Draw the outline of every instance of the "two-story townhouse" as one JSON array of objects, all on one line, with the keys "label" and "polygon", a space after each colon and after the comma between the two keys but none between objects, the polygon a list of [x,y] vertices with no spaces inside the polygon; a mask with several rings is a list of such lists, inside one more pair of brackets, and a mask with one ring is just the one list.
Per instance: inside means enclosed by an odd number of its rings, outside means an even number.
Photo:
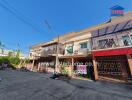
[{"label": "two-story townhouse", "polygon": [[28,69],[35,70],[37,69],[38,65],[38,59],[39,59],[41,55],[40,56],[41,51],[42,47],[41,49],[41,44],[36,44],[38,45],[32,45],[34,46],[30,47],[29,55],[30,63],[28,65]]},{"label": "two-story townhouse", "polygon": [[[52,41],[47,42],[43,43],[33,46],[32,47],[30,50],[30,57],[32,60],[32,69],[37,70],[43,70],[43,69],[49,72],[53,72],[55,71],[60,72],[60,65],[64,64],[64,63],[68,65],[66,66],[65,66],[68,70],[69,71],[69,75],[72,76],[75,74],[86,77],[89,77],[88,72],[88,65],[92,66],[92,62],[91,47],[91,35],[88,30],[88,32],[84,32],[80,31],[81,32],[71,32],[58,37],[53,39]],[[84,72],[81,72],[81,69],[84,69]],[[92,73],[91,73],[92,75],[94,74]]]},{"label": "two-story townhouse", "polygon": [[119,81],[126,81],[131,78],[132,74],[132,12],[127,12],[129,13],[125,13],[124,16],[119,17],[115,17],[110,20],[110,21],[97,26],[96,26],[95,30],[92,31],[92,44],[93,42],[92,49],[93,49],[92,52],[94,62],[94,66],[96,70],[95,74],[97,80],[98,79],[107,79]]},{"label": "two-story townhouse", "polygon": [[[59,60],[60,66],[64,66],[69,71],[69,75],[75,77],[80,77],[89,78],[89,77],[93,78],[94,72],[92,68],[93,68],[91,51],[92,47],[91,49],[91,34],[88,30],[87,32],[80,31],[78,32],[72,32],[68,34],[62,36],[59,38],[64,38],[61,41],[61,42],[64,46],[65,47],[65,51],[64,55],[60,55],[59,58]],[[89,72],[90,69],[91,71]],[[91,69],[90,68],[91,66]]]},{"label": "two-story townhouse", "polygon": [[53,72],[55,71],[57,67],[56,68],[58,61],[58,56],[63,54],[64,53],[63,49],[63,45],[60,45],[62,44],[57,41],[59,40],[54,40],[47,42],[43,43],[33,46],[30,50],[30,57],[32,60],[32,66],[34,70],[39,71]]},{"label": "two-story townhouse", "polygon": [[40,61],[39,66],[41,68],[47,68],[45,70],[48,72],[54,72],[58,70],[57,67],[59,62],[58,57],[59,55],[63,55],[64,53],[63,45],[57,41],[53,40],[55,41],[50,41],[46,43],[43,44],[42,47],[40,60],[39,63]]}]

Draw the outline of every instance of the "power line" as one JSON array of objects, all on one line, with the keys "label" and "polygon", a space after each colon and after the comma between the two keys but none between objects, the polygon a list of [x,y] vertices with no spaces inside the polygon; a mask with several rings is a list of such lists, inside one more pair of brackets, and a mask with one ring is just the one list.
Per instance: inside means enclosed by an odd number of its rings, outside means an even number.
[{"label": "power line", "polygon": [[47,27],[49,31],[53,32],[53,30],[51,26],[46,19],[45,21],[44,19],[44,22]]},{"label": "power line", "polygon": [[4,49],[13,50],[19,50],[23,52],[27,52],[28,48],[29,50],[29,45],[21,45],[18,43],[9,43],[1,41],[0,42],[2,44],[4,44],[4,48],[3,46]]},{"label": "power line", "polygon": [[[48,20],[44,20],[44,22],[49,31],[53,33],[54,34],[56,34],[55,29],[54,31],[51,25],[52,24],[49,24]],[[58,34],[58,36],[59,36],[59,35]]]},{"label": "power line", "polygon": [[[14,15],[15,17],[24,23],[29,26],[36,31],[38,32],[41,33],[41,30],[35,26],[34,24],[28,21],[25,18],[23,18],[25,16],[19,12],[17,9],[15,9],[13,6],[10,5],[7,1],[4,0],[2,0],[2,2],[0,2],[0,6],[5,9],[7,11]],[[2,3],[3,2],[3,3]],[[23,17],[22,17],[23,16]]]}]

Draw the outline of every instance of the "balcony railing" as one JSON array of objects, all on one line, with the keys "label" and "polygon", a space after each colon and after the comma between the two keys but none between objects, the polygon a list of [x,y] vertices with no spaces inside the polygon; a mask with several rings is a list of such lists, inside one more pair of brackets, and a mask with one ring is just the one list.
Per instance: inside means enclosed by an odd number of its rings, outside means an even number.
[{"label": "balcony railing", "polygon": [[[131,47],[132,45],[132,37],[131,36],[129,37],[124,37],[124,39],[122,38],[117,38],[119,37],[114,38],[104,39],[98,41],[97,44],[93,45],[92,49],[94,50],[103,49],[109,49],[120,48]],[[96,45],[96,46],[95,47],[95,45]]]},{"label": "balcony railing", "polygon": [[63,45],[60,45],[59,43],[58,48],[58,53],[57,50],[57,45],[50,46],[42,49],[41,54],[39,55],[43,56],[47,56],[55,54],[59,53],[57,54],[64,54],[64,50]]},{"label": "balcony railing", "polygon": [[74,51],[73,54],[80,55],[87,55],[91,53],[91,50],[87,48],[85,49],[79,49]]}]

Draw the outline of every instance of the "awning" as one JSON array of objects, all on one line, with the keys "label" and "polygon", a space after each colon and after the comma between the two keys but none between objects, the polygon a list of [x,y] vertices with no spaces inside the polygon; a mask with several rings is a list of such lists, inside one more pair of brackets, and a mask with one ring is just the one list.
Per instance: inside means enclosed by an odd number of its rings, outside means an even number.
[{"label": "awning", "polygon": [[94,57],[99,56],[110,56],[119,55],[123,55],[132,54],[132,47],[128,47],[130,48],[121,48],[117,49],[105,50],[96,51],[92,51],[92,54]]},{"label": "awning", "polygon": [[67,55],[59,56],[59,58],[74,58],[87,57],[91,57],[90,53],[89,55]]}]

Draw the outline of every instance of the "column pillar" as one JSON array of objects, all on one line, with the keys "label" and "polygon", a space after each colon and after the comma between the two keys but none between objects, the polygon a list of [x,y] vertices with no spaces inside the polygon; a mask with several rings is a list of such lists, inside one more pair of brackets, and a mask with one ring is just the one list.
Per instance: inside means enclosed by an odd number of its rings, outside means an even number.
[{"label": "column pillar", "polygon": [[127,59],[129,66],[131,74],[132,77],[132,59],[131,55],[128,54],[127,57]]},{"label": "column pillar", "polygon": [[73,76],[73,72],[74,62],[74,58],[72,58],[72,63],[70,73],[71,78]]},{"label": "column pillar", "polygon": [[34,65],[35,60],[33,59],[31,71],[33,71]]},{"label": "column pillar", "polygon": [[55,64],[56,62],[55,68],[55,72],[58,72],[58,67],[59,63],[58,54],[56,57],[56,61]]},{"label": "column pillar", "polygon": [[98,80],[98,76],[97,63],[95,57],[93,57],[93,62],[94,72],[95,80]]},{"label": "column pillar", "polygon": [[38,67],[37,71],[40,71],[40,62],[38,63]]}]

